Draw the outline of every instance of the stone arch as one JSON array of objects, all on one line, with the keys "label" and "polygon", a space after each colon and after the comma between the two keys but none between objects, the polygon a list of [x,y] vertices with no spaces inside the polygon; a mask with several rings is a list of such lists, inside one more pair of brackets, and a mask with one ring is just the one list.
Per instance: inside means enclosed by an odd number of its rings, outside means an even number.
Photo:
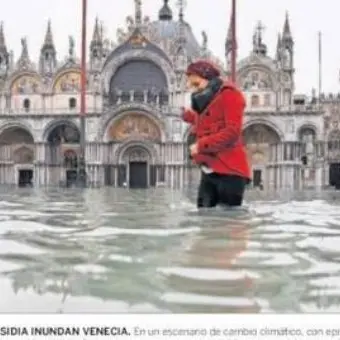
[{"label": "stone arch", "polygon": [[266,124],[260,123],[257,123],[249,125],[243,130],[242,134],[243,136],[243,140],[246,145],[259,144],[273,144],[281,142],[281,140],[280,136],[277,131],[270,126]]},{"label": "stone arch", "polygon": [[170,64],[164,59],[152,52],[145,50],[137,50],[135,51],[128,51],[109,61],[105,66],[103,70],[102,86],[106,95],[110,94],[110,86],[112,77],[114,76],[118,69],[120,67],[130,61],[137,60],[147,60],[156,64],[163,72],[166,77],[167,81],[167,87],[171,93],[172,87],[173,79],[175,79],[175,75],[173,70]]},{"label": "stone arch", "polygon": [[50,123],[45,129],[43,136],[43,140],[48,143],[51,144],[69,143],[70,144],[80,144],[80,130],[78,126],[74,121],[68,120],[55,120]]},{"label": "stone arch", "polygon": [[103,136],[105,141],[124,141],[133,139],[144,140],[149,140],[155,142],[160,142],[164,140],[164,129],[163,125],[158,118],[154,117],[153,115],[146,112],[134,111],[123,112],[107,122],[106,125],[105,131]]},{"label": "stone arch", "polygon": [[13,159],[14,163],[19,164],[29,164],[33,163],[34,159],[34,152],[33,148],[26,145],[24,145],[19,147],[13,151]]},{"label": "stone arch", "polygon": [[316,126],[314,124],[310,123],[306,123],[299,127],[297,131],[297,140],[303,142],[307,142],[309,137],[307,136],[312,136],[312,140],[315,141],[317,138],[318,134],[318,130]]},{"label": "stone arch", "polygon": [[116,153],[116,157],[118,164],[118,186],[125,186],[131,188],[147,188],[151,186],[155,186],[157,181],[157,164],[159,164],[159,155],[154,145],[149,142],[143,141],[132,140],[122,144],[118,149]]},{"label": "stone arch", "polygon": [[252,126],[257,126],[259,125],[264,126],[274,131],[279,137],[279,141],[282,142],[284,139],[284,134],[280,128],[275,124],[272,122],[268,120],[262,119],[254,119],[250,120],[243,125],[243,133],[249,128]]},{"label": "stone arch", "polygon": [[35,141],[34,142],[34,137],[32,133],[28,127],[21,123],[9,123],[0,128],[0,145],[22,144],[29,145],[33,145]]},{"label": "stone arch", "polygon": [[119,66],[113,75],[110,81],[109,98],[109,102],[113,105],[122,102],[131,102],[131,94],[133,97],[132,101],[152,103],[163,105],[168,104],[169,98],[168,83],[166,75],[159,65],[147,59],[132,59]]},{"label": "stone arch", "polygon": [[27,127],[22,124],[8,124],[0,129],[0,147],[2,155],[8,155],[9,159],[8,160],[12,161],[17,164],[32,164],[35,158],[34,141],[33,135]]},{"label": "stone arch", "polygon": [[135,150],[143,151],[145,156],[146,154],[148,158],[148,161],[152,164],[158,164],[160,161],[159,155],[155,147],[149,141],[129,140],[119,146],[119,148],[117,149],[115,157],[118,163],[118,164],[122,164],[126,162],[128,160],[127,156],[131,152]]},{"label": "stone arch", "polygon": [[70,69],[65,69],[57,74],[53,81],[51,89],[53,93],[71,93],[80,92],[80,83],[81,73],[80,69],[76,68],[68,68]]},{"label": "stone arch", "polygon": [[19,95],[36,94],[40,93],[41,89],[42,82],[41,78],[37,73],[27,71],[29,72],[19,72],[14,74],[11,78],[8,83],[8,88],[7,88],[9,92],[15,95]]},{"label": "stone arch", "polygon": [[269,125],[265,123],[252,123],[247,126],[243,131],[243,140],[246,147],[249,161],[252,166],[264,166],[269,161],[270,149],[270,144],[279,144],[282,140],[278,132],[273,128]]},{"label": "stone arch", "polygon": [[274,73],[270,68],[265,65],[254,65],[250,64],[252,65],[247,65],[241,69],[238,76],[238,80],[244,90],[252,90],[254,89],[262,91],[262,90],[269,91],[267,90],[273,91],[276,87],[276,79]]}]

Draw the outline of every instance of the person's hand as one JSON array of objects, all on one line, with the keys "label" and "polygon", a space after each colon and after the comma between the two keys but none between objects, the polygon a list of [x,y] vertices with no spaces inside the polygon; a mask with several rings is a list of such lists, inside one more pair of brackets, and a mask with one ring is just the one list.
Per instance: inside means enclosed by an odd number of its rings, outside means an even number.
[{"label": "person's hand", "polygon": [[194,156],[198,154],[198,146],[196,142],[194,145],[193,143],[190,147],[190,150],[191,156]]}]

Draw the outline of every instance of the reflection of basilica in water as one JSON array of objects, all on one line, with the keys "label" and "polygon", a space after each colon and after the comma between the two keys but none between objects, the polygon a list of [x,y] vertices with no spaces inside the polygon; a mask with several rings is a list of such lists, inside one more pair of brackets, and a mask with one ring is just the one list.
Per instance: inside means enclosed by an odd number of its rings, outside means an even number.
[{"label": "reflection of basilica in water", "polygon": [[[223,66],[209,51],[207,35],[203,32],[202,41],[198,42],[185,18],[184,8],[180,8],[177,19],[167,1],[163,0],[156,21],[143,16],[141,2],[136,0],[134,17],[128,17],[126,30],[118,29],[116,45],[104,37],[102,26],[96,21],[90,45],[88,73],[86,132],[86,166],[89,185],[98,186],[108,185],[117,186],[144,187],[162,185],[180,188],[196,178],[200,171],[188,161],[186,141],[188,128],[179,117],[179,108],[187,102],[184,73],[188,63],[199,58],[208,58]],[[263,40],[263,27],[259,24],[254,31],[252,52],[238,63],[238,81],[246,96],[248,105],[244,131],[244,137],[253,171],[254,184],[268,189],[314,187],[338,184],[340,175],[338,148],[333,140],[340,136],[337,124],[338,98],[323,98],[322,109],[314,95],[312,99],[294,94],[294,44],[287,16],[278,39],[275,58],[268,56],[267,47]],[[76,175],[80,139],[79,126],[79,103],[80,65],[74,49],[74,40],[70,36],[68,57],[62,62],[57,60],[51,25],[49,22],[42,47],[38,66],[31,62],[27,40],[22,38],[22,52],[16,63],[12,53],[8,53],[3,26],[0,30],[0,184],[28,183],[35,186],[69,184]],[[226,74],[230,71],[231,37],[228,33],[226,41]]]}]

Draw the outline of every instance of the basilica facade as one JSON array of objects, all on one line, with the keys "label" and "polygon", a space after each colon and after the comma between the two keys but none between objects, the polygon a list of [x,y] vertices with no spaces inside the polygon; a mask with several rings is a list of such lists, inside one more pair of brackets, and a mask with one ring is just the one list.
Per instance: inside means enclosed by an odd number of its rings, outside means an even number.
[{"label": "basilica facade", "polygon": [[[180,120],[180,107],[188,105],[190,96],[186,89],[185,72],[188,63],[203,58],[213,60],[229,75],[231,63],[231,35],[229,30],[225,41],[226,62],[218,60],[209,50],[207,36],[203,31],[201,41],[197,40],[185,18],[184,8],[180,6],[179,13],[175,16],[167,0],[162,0],[156,21],[142,15],[142,2],[135,0],[135,14],[126,18],[126,28],[118,30],[115,43],[106,38],[99,22],[95,22],[90,48],[87,68],[86,117],[86,171],[88,186],[145,187],[163,186],[181,188],[198,179],[199,169],[190,163],[187,152],[188,126]],[[71,185],[77,175],[80,140],[79,107],[80,99],[80,63],[74,49],[74,39],[69,37],[69,54],[63,61],[57,60],[57,51],[53,41],[52,25],[49,21],[38,64],[31,60],[27,39],[22,39],[22,53],[16,61],[6,44],[4,26],[0,27],[0,184],[47,186]],[[238,83],[247,98],[247,109],[243,134],[253,172],[253,185],[269,189],[299,189],[305,187],[322,187],[329,184],[330,167],[326,160],[325,141],[331,134],[325,122],[325,102],[294,93],[294,43],[287,15],[278,39],[275,56],[269,57],[263,38],[263,29],[260,23],[254,30],[252,49],[247,57],[239,60],[237,67]]]}]

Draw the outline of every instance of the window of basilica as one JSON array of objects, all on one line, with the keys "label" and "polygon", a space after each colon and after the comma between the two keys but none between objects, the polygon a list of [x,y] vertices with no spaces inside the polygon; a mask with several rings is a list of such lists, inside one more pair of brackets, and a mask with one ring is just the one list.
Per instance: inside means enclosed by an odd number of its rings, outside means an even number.
[{"label": "window of basilica", "polygon": [[251,98],[251,107],[259,107],[260,105],[260,97],[257,95],[253,95]]}]

